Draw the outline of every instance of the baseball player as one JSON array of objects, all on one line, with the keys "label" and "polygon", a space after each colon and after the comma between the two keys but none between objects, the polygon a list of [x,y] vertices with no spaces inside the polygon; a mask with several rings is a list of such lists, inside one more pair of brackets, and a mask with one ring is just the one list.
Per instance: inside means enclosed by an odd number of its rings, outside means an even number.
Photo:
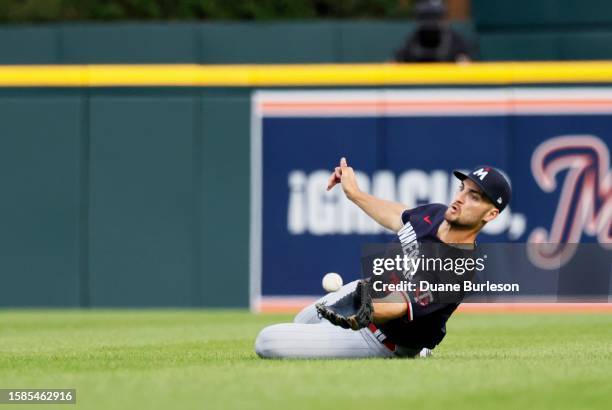
[{"label": "baseball player", "polygon": [[[255,343],[255,352],[262,358],[322,358],[409,357],[428,356],[444,337],[446,332],[446,322],[459,305],[461,299],[441,300],[433,293],[405,292],[393,292],[382,295],[372,291],[370,281],[361,279],[347,284],[337,291],[326,295],[300,312],[292,322],[265,327],[259,334]],[[469,248],[475,248],[476,238],[485,224],[495,219],[511,200],[511,188],[504,176],[493,167],[479,167],[466,174],[454,170],[454,175],[462,182],[450,205],[430,204],[407,210],[402,204],[379,199],[360,190],[353,170],[343,157],[329,179],[327,190],[340,183],[346,196],[379,224],[395,232],[402,250],[431,244],[458,252],[470,252]]]}]

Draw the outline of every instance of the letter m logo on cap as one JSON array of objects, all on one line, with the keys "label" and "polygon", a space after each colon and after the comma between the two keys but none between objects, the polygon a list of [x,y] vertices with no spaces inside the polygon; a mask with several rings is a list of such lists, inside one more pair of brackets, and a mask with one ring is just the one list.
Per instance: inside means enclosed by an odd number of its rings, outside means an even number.
[{"label": "letter m logo on cap", "polygon": [[473,172],[473,176],[474,175],[478,176],[481,181],[487,176],[489,169],[490,168],[482,168]]}]

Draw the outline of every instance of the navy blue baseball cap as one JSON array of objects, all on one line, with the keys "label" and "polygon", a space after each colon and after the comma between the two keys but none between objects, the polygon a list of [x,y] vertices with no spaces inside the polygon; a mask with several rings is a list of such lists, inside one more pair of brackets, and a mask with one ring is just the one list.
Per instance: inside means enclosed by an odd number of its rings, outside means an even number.
[{"label": "navy blue baseball cap", "polygon": [[480,166],[466,174],[456,170],[452,173],[461,181],[468,179],[472,181],[481,189],[483,193],[495,206],[501,212],[507,205],[510,202],[512,194],[510,184],[500,171],[490,166]]}]

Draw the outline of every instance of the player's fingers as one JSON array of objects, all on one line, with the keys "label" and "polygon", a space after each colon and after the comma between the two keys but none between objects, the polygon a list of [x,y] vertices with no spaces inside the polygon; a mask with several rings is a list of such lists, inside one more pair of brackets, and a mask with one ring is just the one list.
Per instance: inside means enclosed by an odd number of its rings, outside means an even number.
[{"label": "player's fingers", "polygon": [[340,166],[343,167],[347,167],[348,165],[347,166],[347,161],[345,157],[342,157],[340,161]]},{"label": "player's fingers", "polygon": [[342,168],[338,167],[335,167],[334,175],[335,173],[335,175],[338,179],[341,178],[342,174]]},{"label": "player's fingers", "polygon": [[334,187],[338,181],[338,179],[335,172],[331,174],[328,180],[327,188],[326,190],[328,191]]}]

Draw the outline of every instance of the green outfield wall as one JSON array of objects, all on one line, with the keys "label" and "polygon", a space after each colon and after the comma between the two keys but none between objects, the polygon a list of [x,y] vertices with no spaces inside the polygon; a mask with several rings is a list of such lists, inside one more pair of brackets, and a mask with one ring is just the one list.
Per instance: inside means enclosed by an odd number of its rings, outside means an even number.
[{"label": "green outfield wall", "polygon": [[[413,21],[402,20],[398,21],[333,21],[165,23],[79,23],[46,25],[7,25],[0,27],[0,64],[143,64],[166,63],[230,64],[323,63],[352,63],[389,61],[415,27]],[[480,61],[576,60],[612,59],[612,49],[609,45],[612,39],[612,3],[601,0],[594,0],[595,6],[586,6],[580,1],[567,0],[557,8],[549,1],[496,2],[475,0],[473,6],[473,22],[452,22],[453,27],[465,36]]]},{"label": "green outfield wall", "polygon": [[[0,184],[4,198],[0,203],[0,237],[2,284],[0,291],[0,306],[248,306],[249,91],[148,89],[135,90],[17,90],[0,92]],[[223,292],[224,284],[232,283],[234,292]]]},{"label": "green outfield wall", "polygon": [[499,61],[560,60],[588,60],[612,58],[612,2],[605,0],[516,0],[510,1],[472,0],[472,16],[475,28],[478,34],[478,42],[482,59]]},{"label": "green outfield wall", "polygon": [[[414,28],[414,22],[404,20],[392,22],[360,21],[334,21],[243,23],[236,22],[192,24],[188,23],[127,23],[36,25],[8,25],[0,27],[0,64],[33,64],[184,63],[219,64],[254,63],[322,63],[345,62],[380,62],[392,60],[394,50],[398,49]],[[474,42],[474,34],[471,24],[466,22],[452,23],[456,29]]]},{"label": "green outfield wall", "polygon": [[612,83],[612,62],[587,63],[524,63],[453,65],[378,65],[186,66],[0,66],[0,184],[3,193],[0,203],[0,306],[136,307],[157,306],[195,307],[204,306],[248,307],[251,93],[254,89],[339,87],[486,86],[533,83],[572,84]]}]

